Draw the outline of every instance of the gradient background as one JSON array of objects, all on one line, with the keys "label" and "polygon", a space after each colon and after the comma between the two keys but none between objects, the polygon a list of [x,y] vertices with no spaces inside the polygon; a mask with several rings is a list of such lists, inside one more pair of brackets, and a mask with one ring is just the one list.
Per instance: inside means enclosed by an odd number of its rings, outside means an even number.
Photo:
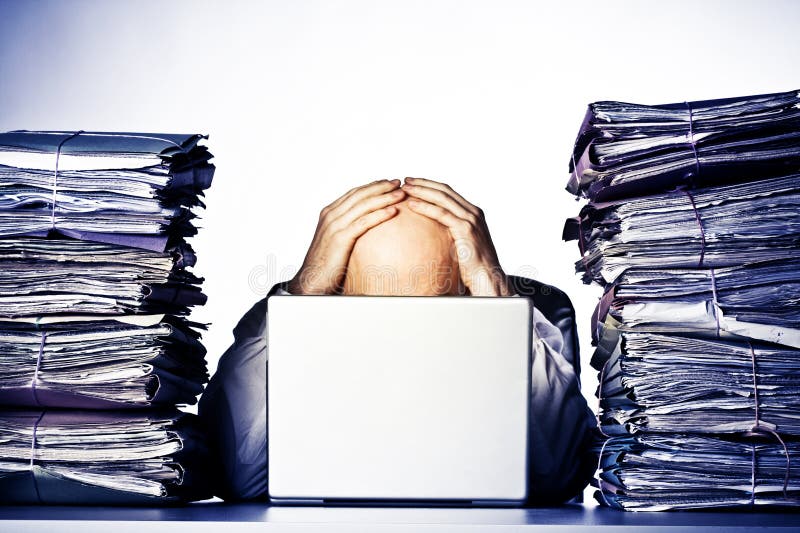
[{"label": "gradient background", "polygon": [[445,181],[485,211],[505,271],[530,276],[565,289],[576,306],[582,343],[584,392],[593,406],[597,375],[589,366],[589,317],[602,290],[582,285],[574,273],[577,245],[560,241],[563,220],[576,214],[580,206],[564,189],[570,150],[588,102],[609,99],[652,104],[800,89],[800,1],[609,1],[601,2],[465,1],[325,2],[0,0],[0,128],[208,133],[218,169],[195,245],[209,303],[193,316],[212,325],[205,336],[211,368],[232,340],[231,330],[243,313],[277,281],[291,277],[301,263],[314,230],[319,209],[353,186],[379,178],[418,176]]}]

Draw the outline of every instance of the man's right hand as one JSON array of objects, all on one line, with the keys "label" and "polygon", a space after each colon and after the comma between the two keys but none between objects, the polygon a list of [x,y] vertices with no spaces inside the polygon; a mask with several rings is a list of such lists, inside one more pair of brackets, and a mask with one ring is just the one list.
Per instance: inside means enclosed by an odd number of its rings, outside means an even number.
[{"label": "man's right hand", "polygon": [[311,244],[299,272],[289,283],[288,290],[291,294],[335,294],[341,290],[351,252],[357,239],[371,228],[397,215],[397,208],[393,205],[405,198],[405,192],[399,188],[401,180],[379,180],[366,185],[354,188],[321,210],[318,224]]}]

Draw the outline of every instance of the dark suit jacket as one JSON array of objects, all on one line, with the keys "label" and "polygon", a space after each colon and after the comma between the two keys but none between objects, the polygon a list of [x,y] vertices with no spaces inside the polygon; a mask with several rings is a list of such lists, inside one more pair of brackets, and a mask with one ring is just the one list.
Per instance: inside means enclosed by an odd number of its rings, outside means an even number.
[{"label": "dark suit jacket", "polygon": [[[514,287],[521,296],[532,297],[539,312],[534,315],[534,349],[532,355],[531,417],[529,470],[530,488],[529,504],[550,505],[564,502],[579,494],[591,478],[596,462],[589,449],[595,420],[580,391],[578,376],[579,359],[572,306],[564,293],[554,288],[526,278],[511,277]],[[220,359],[218,368],[200,401],[199,413],[206,426],[218,460],[216,495],[228,500],[266,499],[267,483],[267,451],[266,392],[267,362],[266,331],[267,297],[255,304],[234,329],[234,342]],[[287,290],[284,283],[274,286],[269,295]],[[549,339],[552,346],[542,339]]]}]

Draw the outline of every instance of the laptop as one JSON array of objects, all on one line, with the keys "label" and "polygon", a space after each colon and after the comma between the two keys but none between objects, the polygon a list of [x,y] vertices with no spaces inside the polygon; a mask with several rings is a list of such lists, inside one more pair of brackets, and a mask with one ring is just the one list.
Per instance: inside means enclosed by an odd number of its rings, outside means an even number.
[{"label": "laptop", "polygon": [[269,297],[267,319],[268,375],[268,495],[275,504],[302,504],[517,505],[525,501],[528,491],[527,465],[528,459],[532,302],[528,298],[363,296],[274,296]]}]

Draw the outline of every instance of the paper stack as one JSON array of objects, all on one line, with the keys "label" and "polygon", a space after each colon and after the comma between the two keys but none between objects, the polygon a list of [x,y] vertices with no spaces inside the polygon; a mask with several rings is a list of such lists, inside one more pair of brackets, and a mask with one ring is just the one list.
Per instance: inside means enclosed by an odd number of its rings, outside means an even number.
[{"label": "paper stack", "polygon": [[195,233],[193,208],[201,205],[202,191],[210,186],[214,169],[200,136],[126,133],[17,131],[0,134],[0,406],[0,500],[21,503],[143,503],[202,499],[210,496],[204,465],[208,452],[195,416],[174,410],[177,405],[195,403],[209,377],[199,330],[205,327],[187,319],[192,306],[205,304],[200,279],[190,272],[196,258],[185,238]]},{"label": "paper stack", "polygon": [[608,101],[590,104],[576,141],[570,164],[570,178],[566,190],[599,203],[616,198],[638,196],[689,184],[700,185],[765,178],[796,172],[800,163],[800,91],[695,102],[687,102],[654,106]]},{"label": "paper stack", "polygon": [[[0,489],[3,503],[94,504],[124,504],[198,500],[210,497],[204,472],[209,466],[203,462],[208,455],[204,438],[192,416],[175,410],[117,411],[49,410],[40,412],[22,411],[0,411]],[[30,447],[34,439],[37,446]]]},{"label": "paper stack", "polygon": [[652,106],[607,101],[590,105],[570,162],[569,192],[590,199],[577,217],[566,222],[563,238],[578,241],[582,256],[575,266],[586,283],[596,282],[606,289],[592,318],[593,366],[599,370],[600,428],[606,439],[600,446],[598,500],[607,505],[629,510],[679,509],[749,505],[800,506],[800,477],[791,463],[800,459],[800,221],[800,92],[792,92],[731,99]]}]

